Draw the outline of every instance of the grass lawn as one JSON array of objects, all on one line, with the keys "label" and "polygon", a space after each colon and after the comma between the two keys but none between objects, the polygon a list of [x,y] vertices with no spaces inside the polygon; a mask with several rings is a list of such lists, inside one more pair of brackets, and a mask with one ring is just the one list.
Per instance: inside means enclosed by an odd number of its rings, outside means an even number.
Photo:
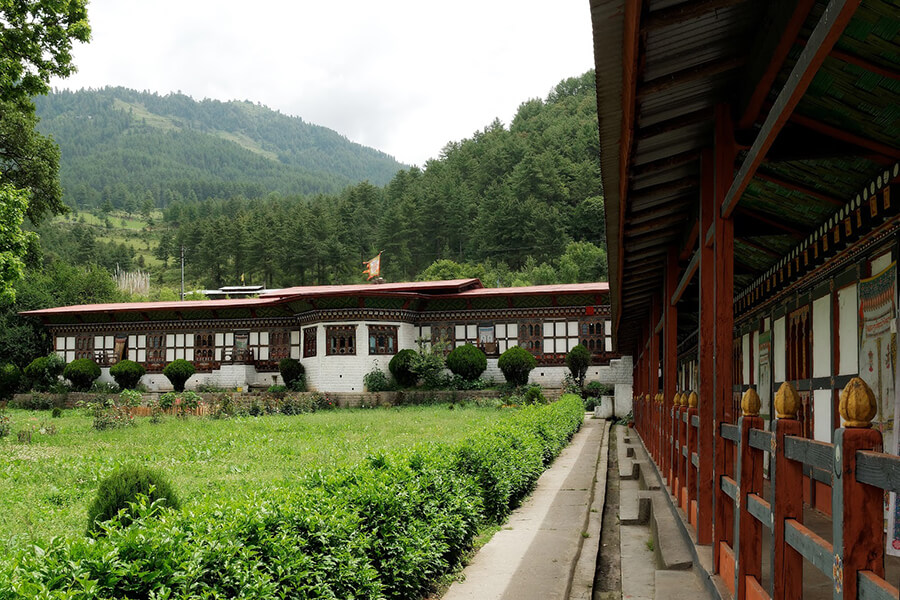
[{"label": "grass lawn", "polygon": [[[32,539],[47,540],[50,536],[80,534],[85,530],[87,505],[92,501],[98,482],[121,463],[136,463],[154,467],[168,474],[187,509],[197,508],[208,500],[222,499],[275,486],[287,485],[299,470],[310,467],[327,469],[353,464],[383,450],[460,440],[482,426],[512,417],[515,410],[477,407],[450,409],[445,406],[342,410],[295,416],[237,417],[225,420],[191,418],[185,421],[170,417],[156,425],[140,418],[136,427],[100,432],[91,429],[91,418],[71,409],[60,418],[51,420],[49,411],[8,410],[13,433],[0,440],[0,549],[11,548]],[[30,444],[18,443],[16,432],[31,427],[39,429],[43,424],[57,427],[56,435],[34,433]]]}]

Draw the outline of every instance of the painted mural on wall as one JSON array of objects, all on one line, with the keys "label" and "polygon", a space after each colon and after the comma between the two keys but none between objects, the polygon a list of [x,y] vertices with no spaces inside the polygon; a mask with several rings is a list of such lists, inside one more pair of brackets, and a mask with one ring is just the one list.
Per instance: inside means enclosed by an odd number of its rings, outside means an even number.
[{"label": "painted mural on wall", "polygon": [[897,311],[896,288],[897,283],[896,262],[873,277],[861,280],[859,286],[859,375],[870,387],[875,395],[878,406],[875,422],[882,430],[891,427],[895,401],[895,379],[894,375],[896,334],[894,320]]},{"label": "painted mural on wall", "polygon": [[[878,408],[874,423],[885,435],[885,450],[900,455],[897,436],[891,434],[900,428],[896,392],[896,350],[897,282],[896,263],[893,263],[875,276],[859,281],[859,375],[870,387],[875,395]],[[886,553],[900,556],[900,507],[895,493],[890,493],[886,503]]]}]

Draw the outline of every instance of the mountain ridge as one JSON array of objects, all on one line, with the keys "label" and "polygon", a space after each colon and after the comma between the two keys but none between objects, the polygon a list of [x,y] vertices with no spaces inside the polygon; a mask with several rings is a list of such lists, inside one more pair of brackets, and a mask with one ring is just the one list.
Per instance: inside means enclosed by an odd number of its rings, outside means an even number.
[{"label": "mountain ridge", "polygon": [[109,198],[115,207],[124,207],[130,195],[142,201],[148,191],[160,208],[175,200],[219,198],[235,195],[262,196],[272,192],[293,195],[332,193],[366,179],[376,185],[387,184],[397,171],[408,167],[384,152],[355,143],[335,131],[247,100],[196,100],[181,93],[162,95],[119,87],[106,87],[98,89],[60,90],[34,99],[42,133],[53,135],[63,154],[60,177],[66,193],[65,202],[84,207],[98,206]]}]

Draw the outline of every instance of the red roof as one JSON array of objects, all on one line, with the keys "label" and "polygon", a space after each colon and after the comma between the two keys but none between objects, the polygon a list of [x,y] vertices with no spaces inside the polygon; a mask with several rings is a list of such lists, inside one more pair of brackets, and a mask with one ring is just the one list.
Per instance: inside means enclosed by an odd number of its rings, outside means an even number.
[{"label": "red roof", "polygon": [[62,314],[117,312],[146,312],[226,309],[233,308],[254,308],[283,304],[296,299],[335,296],[360,295],[384,295],[417,298],[479,297],[521,295],[584,294],[596,294],[609,292],[608,282],[550,285],[504,288],[484,288],[479,279],[461,279],[459,280],[352,285],[302,286],[274,291],[256,298],[227,299],[194,301],[113,303],[67,306],[21,312],[22,315],[48,316]]},{"label": "red roof", "polygon": [[296,297],[325,296],[341,295],[398,293],[433,293],[440,292],[457,293],[467,288],[483,288],[480,280],[476,278],[465,279],[417,282],[405,282],[374,284],[337,285],[315,286],[300,286],[283,289],[261,294],[260,298],[281,297],[289,296]]}]

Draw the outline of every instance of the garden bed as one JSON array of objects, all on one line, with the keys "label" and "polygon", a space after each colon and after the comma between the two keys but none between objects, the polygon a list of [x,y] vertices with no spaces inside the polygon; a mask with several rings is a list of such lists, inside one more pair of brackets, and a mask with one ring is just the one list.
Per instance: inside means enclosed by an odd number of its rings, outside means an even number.
[{"label": "garden bed", "polygon": [[[66,444],[40,439],[28,446],[2,439],[6,456],[1,474],[17,486],[17,497],[48,502],[50,506],[85,505],[85,498],[72,499],[73,490],[89,497],[99,477],[122,461],[148,462],[174,473],[177,488],[190,488],[185,510],[157,512],[152,506],[129,528],[112,527],[107,535],[92,543],[74,533],[48,542],[46,534],[32,537],[41,550],[22,547],[0,562],[0,597],[23,598],[93,589],[80,597],[147,597],[151,595],[231,597],[292,597],[417,598],[431,592],[440,576],[455,567],[481,525],[501,522],[532,487],[538,476],[565,445],[584,419],[581,399],[569,395],[555,404],[519,409],[485,409],[439,406],[367,411],[327,412],[295,417],[168,420],[157,426],[146,424],[124,430],[92,432],[87,418],[69,433],[60,425],[59,440],[65,435],[94,439],[91,453],[73,439]],[[5,506],[1,513],[9,516],[3,526],[23,528],[23,507]],[[29,472],[46,486],[42,492],[23,490]],[[34,506],[34,518],[54,519],[54,511]],[[137,432],[151,432],[156,445],[150,448]]]}]

